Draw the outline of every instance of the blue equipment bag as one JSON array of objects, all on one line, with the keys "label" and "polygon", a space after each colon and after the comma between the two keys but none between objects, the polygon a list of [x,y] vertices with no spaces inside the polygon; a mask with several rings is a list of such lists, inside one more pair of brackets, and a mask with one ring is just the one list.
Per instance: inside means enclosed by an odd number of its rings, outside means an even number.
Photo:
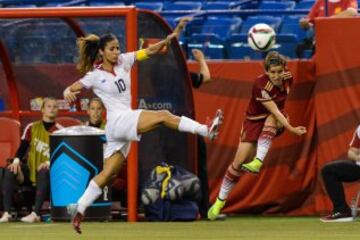
[{"label": "blue equipment bag", "polygon": [[178,166],[170,166],[163,162],[160,166],[158,166],[151,172],[150,177],[146,183],[142,193],[141,199],[144,206],[146,219],[150,221],[191,221],[196,220],[199,211],[197,202],[201,196],[200,187],[200,182],[196,175]]}]

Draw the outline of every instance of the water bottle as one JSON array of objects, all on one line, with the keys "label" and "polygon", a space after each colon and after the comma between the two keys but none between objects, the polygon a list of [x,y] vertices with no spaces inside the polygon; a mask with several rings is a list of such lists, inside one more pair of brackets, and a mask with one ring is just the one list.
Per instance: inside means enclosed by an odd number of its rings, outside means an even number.
[{"label": "water bottle", "polygon": [[355,220],[355,219],[357,216],[357,204],[358,204],[356,200],[356,197],[353,197],[351,203],[351,213],[354,220]]},{"label": "water bottle", "polygon": [[46,223],[51,223],[52,222],[51,219],[51,214],[45,214],[41,216],[43,222]]}]

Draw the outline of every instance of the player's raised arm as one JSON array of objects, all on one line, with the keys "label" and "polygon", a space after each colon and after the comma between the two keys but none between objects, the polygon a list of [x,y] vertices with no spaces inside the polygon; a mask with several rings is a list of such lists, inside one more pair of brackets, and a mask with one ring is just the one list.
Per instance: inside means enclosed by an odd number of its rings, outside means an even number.
[{"label": "player's raised arm", "polygon": [[172,39],[176,38],[176,34],[175,33],[171,33],[164,39],[144,49],[140,50],[136,52],[136,57],[137,61],[140,61],[145,60],[151,56],[158,54],[162,49],[164,47],[170,43]]},{"label": "player's raised arm", "polygon": [[77,97],[75,96],[80,93],[84,86],[78,81],[69,86],[64,90],[63,95],[64,99],[70,103],[74,102],[75,101]]},{"label": "player's raised arm", "polygon": [[288,130],[292,133],[299,136],[305,134],[306,132],[306,127],[301,126],[293,127],[288,121],[285,117],[280,111],[274,101],[265,101],[267,102],[262,102],[262,103],[267,110],[272,113],[279,122]]}]

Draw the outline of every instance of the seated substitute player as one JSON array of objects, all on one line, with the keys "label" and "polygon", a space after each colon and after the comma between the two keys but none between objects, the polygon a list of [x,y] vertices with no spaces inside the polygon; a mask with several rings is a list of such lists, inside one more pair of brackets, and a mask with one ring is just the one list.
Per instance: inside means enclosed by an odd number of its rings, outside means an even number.
[{"label": "seated substitute player", "polygon": [[[43,202],[49,198],[50,183],[49,176],[49,153],[49,134],[56,130],[61,129],[61,125],[55,122],[58,111],[58,104],[54,98],[45,98],[41,107],[42,115],[42,120],[33,122],[27,125],[22,136],[20,146],[13,161],[5,170],[3,182],[3,198],[4,212],[0,220],[1,223],[8,222],[11,220],[10,212],[12,205],[13,196],[16,188],[27,185],[34,188],[36,190],[34,210],[27,216],[21,218],[21,221],[31,223],[40,221],[40,212]],[[27,161],[23,158],[29,149]]]},{"label": "seated substitute player", "polygon": [[[118,173],[128,153],[131,141],[139,141],[142,134],[162,125],[175,130],[197,134],[210,138],[212,141],[217,136],[219,127],[222,121],[222,113],[219,109],[212,122],[208,125],[204,125],[184,116],[180,117],[174,115],[167,111],[151,111],[138,109],[133,111],[131,108],[131,82],[130,77],[131,69],[136,60],[140,61],[158,53],[175,38],[176,34],[172,33],[163,40],[147,48],[134,52],[120,54],[119,42],[113,34],[108,34],[101,37],[94,35],[90,35],[84,38],[79,39],[79,44],[80,56],[78,68],[84,77],[65,89],[64,93],[64,97],[68,102],[72,102],[76,99],[76,95],[84,88],[91,88],[97,96],[101,98],[107,111],[107,123],[105,131],[106,133],[107,145],[105,151],[105,162],[104,169],[90,181],[89,185],[76,205],[72,205],[68,206],[68,210],[72,217],[72,223],[76,232],[81,233],[80,227],[86,208],[92,204],[102,193],[102,188],[112,180],[114,176]],[[94,62],[101,57],[101,63],[94,67]]]},{"label": "seated substitute player", "polygon": [[[298,136],[302,135],[306,133],[306,128],[302,126],[294,127],[289,123],[284,112],[285,102],[290,90],[293,81],[291,73],[286,70],[286,60],[277,52],[273,51],[268,53],[264,61],[265,74],[261,75],[255,80],[252,91],[252,95],[246,113],[246,118],[243,123],[241,133],[240,142],[234,160],[228,168],[224,177],[219,194],[216,201],[208,211],[208,219],[215,220],[224,206],[227,198],[236,183],[242,174],[241,170],[253,173],[259,173],[261,167],[264,159],[275,137],[283,132],[283,128]],[[252,159],[252,162],[244,163]]]},{"label": "seated substitute player", "polygon": [[321,172],[325,187],[333,205],[333,210],[331,214],[326,216],[319,219],[323,222],[349,222],[354,220],[352,216],[350,208],[346,202],[344,190],[342,182],[352,182],[360,180],[360,124],[356,130],[354,134],[348,150],[348,160],[340,160],[329,163],[323,167]]},{"label": "seated substitute player", "polygon": [[105,129],[106,123],[103,119],[103,117],[102,116],[105,108],[103,103],[100,98],[91,98],[88,105],[87,113],[89,117],[89,120],[85,122],[85,125],[94,127],[102,129]]}]

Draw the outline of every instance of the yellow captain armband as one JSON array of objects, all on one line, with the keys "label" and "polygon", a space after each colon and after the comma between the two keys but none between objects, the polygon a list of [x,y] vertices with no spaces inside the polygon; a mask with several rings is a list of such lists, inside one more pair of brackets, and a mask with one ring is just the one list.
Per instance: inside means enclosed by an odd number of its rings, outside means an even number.
[{"label": "yellow captain armband", "polygon": [[147,54],[145,49],[141,49],[141,50],[136,51],[136,59],[137,61],[141,61],[145,60],[149,58],[148,54]]}]

